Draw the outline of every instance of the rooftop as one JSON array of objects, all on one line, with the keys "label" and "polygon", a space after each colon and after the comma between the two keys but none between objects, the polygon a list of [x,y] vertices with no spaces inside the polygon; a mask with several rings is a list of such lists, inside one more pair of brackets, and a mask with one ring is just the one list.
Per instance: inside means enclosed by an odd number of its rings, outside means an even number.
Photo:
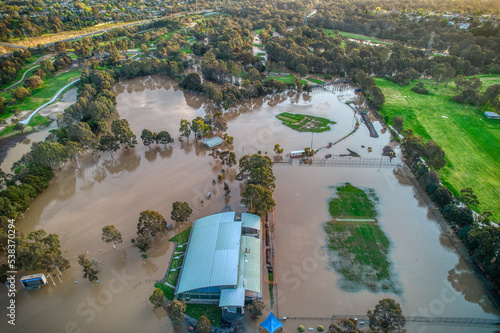
[{"label": "rooftop", "polygon": [[217,136],[211,138],[203,140],[203,143],[209,147],[210,148],[212,148],[222,144],[224,142],[223,139]]}]

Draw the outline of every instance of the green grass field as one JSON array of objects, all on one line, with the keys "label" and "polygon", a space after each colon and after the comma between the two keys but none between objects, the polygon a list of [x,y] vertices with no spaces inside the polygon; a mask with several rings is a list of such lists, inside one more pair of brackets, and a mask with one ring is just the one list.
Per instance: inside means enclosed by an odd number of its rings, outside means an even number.
[{"label": "green grass field", "polygon": [[325,118],[308,115],[300,114],[295,114],[284,112],[276,116],[277,118],[281,120],[284,125],[300,132],[313,132],[318,133],[328,131],[331,129],[329,124],[335,124],[335,122]]},{"label": "green grass field", "polygon": [[[25,99],[20,103],[9,106],[7,106],[7,112],[1,115],[2,118],[6,118],[13,114],[14,110],[16,109],[20,111],[34,110],[48,101],[63,87],[81,75],[81,69],[69,71],[60,74],[56,73],[56,75],[45,79],[45,83],[30,96]],[[0,92],[0,96],[4,97],[9,101],[12,97],[11,90]]]},{"label": "green grass field", "polygon": [[329,241],[328,245],[329,249],[335,253],[336,257],[332,262],[334,269],[343,276],[343,281],[341,281],[341,288],[348,290],[352,290],[367,289],[373,292],[387,291],[396,292],[398,291],[391,275],[391,264],[388,259],[388,255],[390,246],[390,242],[378,225],[376,223],[364,222],[329,222],[325,226]]},{"label": "green grass field", "polygon": [[308,78],[305,79],[316,84],[323,84],[324,82],[324,81],[316,79]]},{"label": "green grass field", "polygon": [[[379,44],[393,45],[392,44],[394,43],[383,41],[374,37],[367,36],[358,34],[340,31],[339,30],[339,34],[344,37],[359,40],[364,40]],[[324,29],[328,37],[329,36],[334,37],[336,36],[333,29]]]},{"label": "green grass field", "polygon": [[[173,271],[170,270],[181,267],[183,263],[184,257],[185,256],[181,256],[177,259],[173,258],[169,267],[166,281],[171,285],[176,286],[180,273],[180,269]],[[190,227],[173,237],[168,241],[172,242],[176,242],[174,252],[185,252],[187,246],[184,244],[188,241],[191,229]],[[179,256],[174,254],[173,254],[173,257]],[[184,246],[178,247],[179,245],[183,245]]]},{"label": "green grass field", "polygon": [[[212,325],[220,327],[221,311],[220,307],[216,304],[207,305],[205,304],[187,304],[186,314],[193,318],[198,319],[202,316],[206,317],[210,320]],[[175,298],[175,290],[167,285],[160,283],[155,283],[155,288],[160,288],[167,299],[171,301]]]},{"label": "green grass field", "polygon": [[[452,82],[446,88],[443,83],[436,91],[434,81],[426,80],[420,80],[429,91],[431,95],[422,95],[415,93],[411,90],[415,83],[402,87],[384,79],[375,78],[376,83],[383,91],[386,101],[381,110],[382,114],[388,116],[391,121],[393,116],[403,116],[405,129],[413,129],[416,134],[426,139],[431,139],[443,148],[446,154],[447,165],[439,172],[443,182],[456,194],[465,187],[472,187],[480,202],[480,210],[492,210],[494,220],[498,221],[500,217],[500,206],[497,201],[500,196],[500,178],[498,170],[500,170],[500,121],[487,119],[483,114],[483,110],[471,105],[457,103],[452,101],[451,97],[455,95],[455,87]],[[496,75],[478,76],[483,82],[483,91],[488,86],[500,82],[500,76]]]},{"label": "green grass field", "polygon": [[[292,81],[293,75],[291,74],[284,76],[268,76],[266,79],[266,81],[272,79],[283,82],[286,84],[291,84],[294,82]],[[301,80],[301,82],[303,85],[307,84],[307,81],[303,80]]]},{"label": "green grass field", "polygon": [[337,193],[337,197],[333,199],[329,202],[329,210],[331,215],[335,217],[342,218],[374,219],[377,215],[375,204],[378,200],[373,189],[367,189],[365,190],[352,186],[349,182],[344,185],[336,188]]}]

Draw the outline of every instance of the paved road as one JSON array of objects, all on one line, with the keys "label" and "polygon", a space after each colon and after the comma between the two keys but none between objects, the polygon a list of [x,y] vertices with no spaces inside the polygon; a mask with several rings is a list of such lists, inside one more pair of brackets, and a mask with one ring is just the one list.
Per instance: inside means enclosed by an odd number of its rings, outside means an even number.
[{"label": "paved road", "polygon": [[1,45],[13,48],[26,49],[27,49],[29,48],[25,46],[15,45],[17,44],[12,44],[1,42],[0,41],[0,45]]},{"label": "paved road", "polygon": [[62,92],[68,87],[80,81],[80,79],[76,79],[78,80],[73,81],[65,86],[59,90],[53,98],[48,102],[44,104],[38,108],[27,118],[19,122],[25,125],[27,125],[32,117],[38,113],[41,109],[55,101]]}]

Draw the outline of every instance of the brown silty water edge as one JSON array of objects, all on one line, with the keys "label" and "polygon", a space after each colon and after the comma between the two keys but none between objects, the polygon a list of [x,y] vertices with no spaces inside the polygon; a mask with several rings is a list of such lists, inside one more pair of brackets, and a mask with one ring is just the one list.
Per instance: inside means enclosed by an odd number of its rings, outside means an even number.
[{"label": "brown silty water edge", "polygon": [[[219,212],[226,207],[241,212],[239,192],[242,184],[234,179],[236,168],[226,177],[232,191],[230,198],[224,198],[222,184],[211,185],[222,168],[214,164],[208,150],[192,138],[181,142],[177,140],[179,121],[204,115],[208,103],[203,97],[183,91],[165,77],[129,79],[116,85],[118,117],[127,119],[138,138],[144,127],[156,132],[167,129],[177,141],[167,148],[154,145],[150,148],[138,144],[134,150],[116,152],[113,159],[106,152],[96,163],[90,155],[82,156],[80,170],[72,162],[58,173],[47,190],[31,203],[30,208],[18,223],[18,228],[24,232],[42,228],[59,234],[63,251],[71,259],[72,267],[63,274],[62,283],[58,280],[36,291],[25,291],[20,286],[16,301],[18,315],[16,328],[0,321],[1,331],[23,332],[76,331],[88,332],[105,331],[186,331],[184,326],[172,326],[163,309],[154,310],[147,299],[152,292],[154,282],[163,279],[173,248],[167,239],[187,227],[190,223],[179,224],[164,237],[156,240],[146,259],[141,258],[137,249],[131,246],[130,239],[134,237],[139,213],[145,209],[157,210],[169,220],[173,201],[187,201],[194,210],[193,219]],[[481,285],[453,249],[414,191],[405,175],[389,169],[330,168],[274,166],[274,172],[277,178],[276,198],[276,233],[278,292],[274,310],[281,316],[316,317],[330,316],[335,313],[363,314],[385,296],[396,298],[402,305],[405,314],[419,313],[424,307],[433,315],[495,318],[497,312],[486,297]],[[380,198],[379,224],[393,244],[389,256],[403,291],[400,295],[341,290],[337,284],[339,275],[329,266],[325,248],[326,236],[322,229],[323,223],[329,220],[327,203],[332,194],[331,187],[348,181],[357,186],[374,188]],[[236,138],[234,148],[238,158],[261,150],[271,156],[274,144],[278,143],[288,152],[310,146],[321,147],[349,133],[353,127],[353,112],[332,94],[324,93],[301,94],[287,93],[266,99],[258,98],[243,102],[226,114],[229,126],[228,133]],[[366,157],[379,156],[389,140],[387,132],[376,139],[370,138],[366,127],[361,126],[356,133],[332,148],[320,153],[343,154],[349,148]],[[285,111],[321,116],[337,121],[330,132],[314,134],[296,132],[282,125],[275,115]],[[101,263],[100,283],[91,283],[83,279],[75,257],[86,252]],[[101,241],[101,228],[112,223],[122,232],[124,242],[115,249]],[[0,303],[4,310],[7,304],[6,293],[1,293]],[[264,285],[264,298],[269,312],[268,287]],[[254,330],[255,320],[244,325],[246,331]],[[360,145],[374,147],[370,153]],[[209,201],[205,196],[209,191],[213,194]],[[297,329],[289,321],[288,330]],[[375,122],[375,128],[380,132],[380,125]]]}]

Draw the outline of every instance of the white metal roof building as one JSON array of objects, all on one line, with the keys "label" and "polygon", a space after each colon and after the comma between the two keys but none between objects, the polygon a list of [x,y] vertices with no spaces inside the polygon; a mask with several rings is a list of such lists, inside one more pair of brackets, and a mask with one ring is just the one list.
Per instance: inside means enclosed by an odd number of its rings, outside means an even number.
[{"label": "white metal roof building", "polygon": [[251,214],[243,213],[240,220],[235,221],[235,212],[228,212],[208,216],[194,221],[188,244],[184,261],[177,284],[175,293],[179,299],[206,301],[210,303],[218,302],[220,307],[233,309],[244,306],[245,300],[261,298],[261,243],[260,236],[261,222],[259,216]]}]

